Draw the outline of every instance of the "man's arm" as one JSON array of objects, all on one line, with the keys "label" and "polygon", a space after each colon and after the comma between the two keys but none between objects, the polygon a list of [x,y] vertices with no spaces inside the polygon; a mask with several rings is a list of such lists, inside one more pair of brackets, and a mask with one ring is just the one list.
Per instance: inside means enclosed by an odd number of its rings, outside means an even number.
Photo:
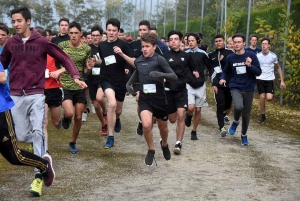
[{"label": "man's arm", "polygon": [[164,57],[160,56],[158,56],[158,63],[161,68],[162,68],[163,72],[159,72],[155,71],[150,72],[150,76],[153,77],[160,77],[165,78],[169,80],[178,80],[178,78],[177,76],[169,65],[169,64]]},{"label": "man's arm", "polygon": [[132,74],[130,78],[126,84],[126,88],[129,93],[134,96],[136,96],[136,92],[134,90],[132,86],[132,84],[137,82],[138,80],[138,73],[136,69],[133,74]]},{"label": "man's arm", "polygon": [[286,89],[286,86],[284,80],[282,69],[279,63],[276,64],[276,65],[278,69],[278,73],[280,77],[281,83],[280,84],[280,88]]},{"label": "man's arm", "polygon": [[134,63],[134,62],[136,58],[132,58],[128,56],[124,53],[122,52],[121,48],[120,48],[117,46],[114,47],[114,51],[117,55],[118,53],[125,61],[126,59],[126,62],[130,64],[132,67],[136,68],[135,64]]}]

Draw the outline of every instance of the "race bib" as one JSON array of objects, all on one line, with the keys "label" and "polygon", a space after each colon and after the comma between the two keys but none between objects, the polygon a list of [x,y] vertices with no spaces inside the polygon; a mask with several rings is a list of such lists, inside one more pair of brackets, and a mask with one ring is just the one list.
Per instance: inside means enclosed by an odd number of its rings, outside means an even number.
[{"label": "race bib", "polygon": [[217,73],[221,73],[222,71],[222,70],[220,66],[216,66],[215,68],[214,66],[214,71]]},{"label": "race bib", "polygon": [[150,93],[156,93],[156,84],[144,84],[143,87],[143,91],[145,94]]},{"label": "race bib", "polygon": [[100,75],[100,72],[101,68],[92,68],[92,75]]},{"label": "race bib", "polygon": [[49,69],[46,69],[45,72],[45,78],[49,78]]},{"label": "race bib", "polygon": [[245,74],[246,72],[246,66],[239,66],[241,67],[236,67],[236,70],[237,74]]},{"label": "race bib", "polygon": [[112,55],[104,58],[105,64],[106,66],[116,63],[116,59],[114,55]]}]

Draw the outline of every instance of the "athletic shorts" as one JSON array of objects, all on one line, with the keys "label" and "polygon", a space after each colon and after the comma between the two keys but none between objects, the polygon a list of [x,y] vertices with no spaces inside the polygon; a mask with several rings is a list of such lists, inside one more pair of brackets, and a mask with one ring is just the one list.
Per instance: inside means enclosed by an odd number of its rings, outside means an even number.
[{"label": "athletic shorts", "polygon": [[155,117],[158,119],[162,119],[163,121],[167,121],[168,119],[167,105],[161,105],[155,104],[149,101],[144,100],[140,100],[139,99],[138,104],[140,111],[140,113],[145,110],[150,111],[153,115]]},{"label": "athletic shorts", "polygon": [[257,79],[257,89],[259,94],[265,93],[269,93],[274,94],[274,84],[273,80],[261,80]]},{"label": "athletic shorts", "polygon": [[96,96],[98,89],[99,87],[100,89],[100,84],[90,83],[88,85],[89,95],[91,100],[96,100]]},{"label": "athletic shorts", "polygon": [[82,89],[78,90],[69,90],[63,89],[64,95],[64,100],[71,100],[73,101],[73,105],[75,105],[77,103],[81,103],[86,104],[87,102],[85,94],[85,90]]},{"label": "athletic shorts", "polygon": [[59,107],[61,104],[64,98],[64,93],[62,89],[63,88],[53,88],[51,89],[45,89],[44,92],[45,98],[45,102],[48,106],[49,107]]},{"label": "athletic shorts", "polygon": [[168,104],[167,108],[168,114],[172,114],[176,112],[178,108],[185,108],[187,111],[188,101],[187,89],[184,89],[180,91],[166,91],[167,100]]},{"label": "athletic shorts", "polygon": [[194,104],[196,108],[197,107],[204,107],[208,106],[208,103],[206,101],[206,83],[204,83],[204,85],[198,88],[194,88],[192,87],[188,84],[186,85],[188,93],[188,104]]},{"label": "athletic shorts", "polygon": [[113,90],[115,93],[115,97],[117,101],[122,102],[124,101],[126,92],[127,92],[125,85],[124,84],[124,88],[119,88],[115,87],[110,83],[106,81],[101,81],[101,84],[100,82],[103,92],[105,92],[105,90],[109,88]]}]

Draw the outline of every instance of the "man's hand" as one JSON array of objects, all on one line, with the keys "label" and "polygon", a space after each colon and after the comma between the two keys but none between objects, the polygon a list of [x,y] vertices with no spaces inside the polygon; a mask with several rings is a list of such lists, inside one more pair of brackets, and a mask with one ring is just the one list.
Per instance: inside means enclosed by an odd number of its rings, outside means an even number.
[{"label": "man's hand", "polygon": [[60,75],[61,74],[60,70],[55,70],[57,71],[49,72],[49,77],[54,78],[52,79],[57,79]]},{"label": "man's hand", "polygon": [[220,85],[224,85],[222,84],[226,83],[226,80],[221,79],[219,82]]},{"label": "man's hand", "polygon": [[118,54],[123,57],[123,53],[124,54],[120,48],[118,46],[114,46],[113,49],[114,49],[114,53]]},{"label": "man's hand", "polygon": [[80,81],[77,77],[75,80],[74,78],[74,82],[77,84],[83,89],[87,88],[87,86],[85,82],[84,81]]},{"label": "man's hand", "polygon": [[93,68],[95,64],[95,62],[94,58],[90,58],[86,63],[87,69],[89,69],[89,70]]},{"label": "man's hand", "polygon": [[197,78],[199,78],[199,73],[197,71],[193,71],[193,75]]},{"label": "man's hand", "polygon": [[284,81],[281,81],[280,86],[281,89],[286,89],[286,86]]},{"label": "man's hand", "polygon": [[247,67],[251,67],[251,64],[252,60],[249,56],[248,58],[247,56],[245,64]]},{"label": "man's hand", "polygon": [[216,95],[218,92],[218,88],[216,86],[212,86],[212,90]]}]

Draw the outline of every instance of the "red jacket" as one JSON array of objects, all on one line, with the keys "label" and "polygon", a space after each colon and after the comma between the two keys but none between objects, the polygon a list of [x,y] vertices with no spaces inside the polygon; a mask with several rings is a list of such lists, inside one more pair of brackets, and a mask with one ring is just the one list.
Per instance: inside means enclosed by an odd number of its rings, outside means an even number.
[{"label": "red jacket", "polygon": [[48,54],[61,63],[65,67],[69,74],[74,78],[80,78],[79,72],[67,54],[62,51],[58,46],[54,44],[45,37],[41,36],[35,29],[31,29],[32,33],[29,39],[24,44],[22,40],[18,34],[8,40],[1,54],[0,58],[5,70],[10,63],[10,90],[11,95],[21,95],[40,94],[44,94],[45,82],[45,71],[46,67],[47,55]]},{"label": "red jacket", "polygon": [[[59,77],[55,79],[50,77],[48,78],[46,78],[45,87],[45,89],[49,89],[62,87],[62,83],[60,81],[60,75]],[[47,63],[46,68],[50,71],[48,72],[52,72],[58,70],[55,64],[55,59],[48,55],[47,56]]]}]

